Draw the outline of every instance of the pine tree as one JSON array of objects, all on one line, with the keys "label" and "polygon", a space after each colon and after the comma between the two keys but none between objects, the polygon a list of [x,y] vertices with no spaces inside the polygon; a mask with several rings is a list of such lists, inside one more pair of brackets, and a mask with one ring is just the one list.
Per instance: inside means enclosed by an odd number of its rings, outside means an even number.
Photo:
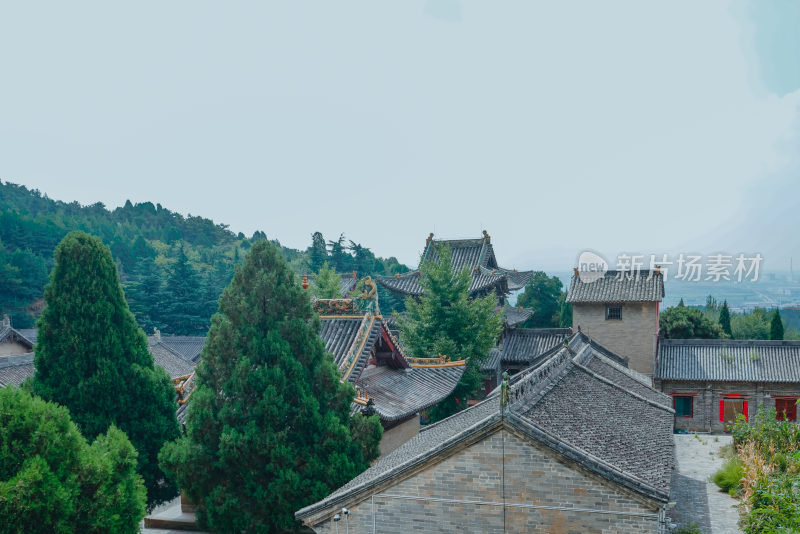
[{"label": "pine tree", "polygon": [[178,246],[177,258],[166,281],[161,298],[163,311],[161,315],[165,330],[172,334],[201,335],[208,327],[208,318],[199,314],[204,312],[203,299],[199,277],[187,258],[183,245]]},{"label": "pine tree", "polygon": [[325,241],[323,235],[319,232],[314,232],[312,235],[312,244],[309,250],[309,261],[311,270],[315,272],[322,268],[323,264],[327,261],[328,255]]},{"label": "pine tree", "polygon": [[38,340],[35,350],[35,372],[32,391],[44,399],[67,407],[84,436],[91,440],[113,425],[125,432],[139,453],[138,468],[145,482],[150,506],[166,501],[178,494],[175,486],[167,482],[157,464],[157,455],[163,443],[177,437],[179,429],[175,415],[175,391],[164,369],[155,367],[144,335],[127,306],[110,251],[100,240],[82,232],[72,232],[65,237],[55,250],[55,265],[45,292],[46,306],[38,322]]},{"label": "pine tree", "polygon": [[730,311],[726,300],[725,300],[720,310],[719,317],[718,321],[724,333],[729,337],[733,337],[731,326],[731,322]]},{"label": "pine tree", "polygon": [[326,261],[322,266],[313,282],[312,290],[315,297],[322,299],[331,299],[340,298],[340,277],[334,270],[329,267]]},{"label": "pine tree", "polygon": [[684,301],[682,297],[681,297],[679,302],[677,306],[680,307],[685,307]]},{"label": "pine tree", "polygon": [[770,329],[770,340],[784,340],[784,328],[780,314],[779,310],[777,307],[774,312],[771,320]]},{"label": "pine tree", "polygon": [[481,367],[502,328],[502,317],[494,311],[496,300],[494,295],[471,299],[469,289],[471,278],[467,268],[454,274],[451,267],[451,250],[444,246],[438,249],[439,261],[427,261],[422,264],[420,283],[425,292],[418,300],[411,298],[406,300],[407,315],[399,317],[401,340],[414,357],[433,357],[441,354],[455,360],[464,358],[467,362],[467,368],[453,393],[441,403],[428,411],[432,422],[466,408],[468,399],[475,396],[483,381]]},{"label": "pine tree", "polygon": [[125,285],[125,291],[129,306],[139,325],[147,333],[152,333],[154,328],[163,328],[161,303],[163,271],[151,258],[145,258],[139,262],[132,278]]},{"label": "pine tree", "polygon": [[323,497],[368,466],[362,451],[371,448],[351,437],[349,411],[355,391],[349,384],[340,382],[339,374],[319,335],[320,324],[308,298],[275,245],[262,240],[254,244],[245,261],[236,268],[233,280],[220,299],[220,312],[214,316],[197,371],[197,383],[189,408],[186,436],[166,446],[160,455],[161,465],[176,478],[184,491],[198,506],[198,519],[203,527],[220,533],[274,532],[295,527],[294,511]]}]

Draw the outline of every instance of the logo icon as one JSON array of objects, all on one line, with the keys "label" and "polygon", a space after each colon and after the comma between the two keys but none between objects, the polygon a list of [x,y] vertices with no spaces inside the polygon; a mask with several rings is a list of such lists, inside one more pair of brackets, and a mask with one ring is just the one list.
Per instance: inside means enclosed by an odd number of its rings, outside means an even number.
[{"label": "logo icon", "polygon": [[587,250],[580,253],[577,265],[578,275],[582,283],[592,283],[605,276],[606,272],[609,270],[608,263],[602,256],[592,251]]}]

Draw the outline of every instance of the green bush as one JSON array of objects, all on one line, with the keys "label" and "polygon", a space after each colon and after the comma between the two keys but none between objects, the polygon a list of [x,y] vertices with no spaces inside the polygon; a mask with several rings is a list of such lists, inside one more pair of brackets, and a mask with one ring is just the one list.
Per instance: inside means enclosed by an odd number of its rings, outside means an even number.
[{"label": "green bush", "polygon": [[139,523],[145,512],[145,490],[141,477],[136,473],[137,453],[123,432],[113,426],[89,445],[70,418],[66,408],[42,400],[16,387],[0,388],[0,532],[8,534],[54,534],[78,532],[88,534],[113,533],[132,534],[139,532]]},{"label": "green bush", "polygon": [[712,480],[719,488],[733,496],[735,495],[741,486],[741,480],[743,476],[742,462],[736,457],[727,460],[719,470],[712,476]]}]

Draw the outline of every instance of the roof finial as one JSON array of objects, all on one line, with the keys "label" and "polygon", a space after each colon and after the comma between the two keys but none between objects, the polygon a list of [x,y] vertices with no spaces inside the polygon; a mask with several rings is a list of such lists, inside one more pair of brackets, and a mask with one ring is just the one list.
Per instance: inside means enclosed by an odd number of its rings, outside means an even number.
[{"label": "roof finial", "polygon": [[352,277],[354,280],[357,276],[356,277],[356,272],[354,269],[352,272]]},{"label": "roof finial", "polygon": [[435,233],[431,232],[426,240],[426,246],[433,240],[434,234]]},{"label": "roof finial", "polygon": [[10,327],[11,325],[11,320],[9,315],[8,314],[4,314],[2,318],[2,326],[5,327]]},{"label": "roof finial", "polygon": [[486,230],[483,230],[483,235],[486,243],[489,244],[491,241],[491,239],[489,235]]},{"label": "roof finial", "polygon": [[577,276],[579,275],[579,271],[577,267],[574,267],[574,275]]},{"label": "roof finial", "polygon": [[308,289],[309,285],[308,278],[306,274],[304,274],[303,277],[302,288],[305,289],[303,290]]},{"label": "roof finial", "polygon": [[661,266],[660,265],[656,265],[656,274],[660,274],[661,270]]},{"label": "roof finial", "polygon": [[161,333],[159,329],[155,327],[154,328],[154,338],[158,341],[162,340],[161,339]]}]

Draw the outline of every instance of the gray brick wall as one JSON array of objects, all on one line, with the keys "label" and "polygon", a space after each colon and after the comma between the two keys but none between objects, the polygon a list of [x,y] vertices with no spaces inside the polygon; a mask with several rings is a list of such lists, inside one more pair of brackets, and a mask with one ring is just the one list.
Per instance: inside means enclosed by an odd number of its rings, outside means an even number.
[{"label": "gray brick wall", "polygon": [[657,303],[653,302],[643,303],[622,303],[622,320],[606,320],[606,303],[573,303],[573,331],[580,327],[583,332],[608,349],[621,356],[628,358],[630,368],[652,377],[654,367],[658,318],[657,313]]},{"label": "gray brick wall", "polygon": [[748,411],[749,417],[755,415],[760,405],[775,409],[775,396],[792,396],[800,398],[800,384],[767,383],[725,382],[699,382],[655,381],[656,388],[670,395],[689,394],[693,399],[693,417],[675,417],[675,428],[684,430],[708,432],[722,432],[726,429],[724,423],[719,420],[720,401],[732,394],[741,395],[740,399],[748,401]]},{"label": "gray brick wall", "polygon": [[[523,532],[555,534],[612,532],[638,534],[659,531],[658,510],[658,506],[586,472],[552,452],[506,431],[500,431],[438,463],[388,488],[381,490],[382,494],[455,500],[502,502],[504,498],[509,503],[572,508],[568,510],[506,508],[504,518],[503,507],[465,503],[449,503],[381,497],[374,497],[375,532],[406,534],[413,532],[448,533],[486,533]],[[348,528],[350,533],[368,533],[373,531],[373,502],[370,498],[349,507],[350,511]],[[646,517],[578,511],[579,508],[650,515]],[[321,533],[336,533],[333,521],[325,521],[314,529]],[[339,532],[345,533],[344,519],[339,525]],[[503,475],[503,450],[507,459]]]}]

